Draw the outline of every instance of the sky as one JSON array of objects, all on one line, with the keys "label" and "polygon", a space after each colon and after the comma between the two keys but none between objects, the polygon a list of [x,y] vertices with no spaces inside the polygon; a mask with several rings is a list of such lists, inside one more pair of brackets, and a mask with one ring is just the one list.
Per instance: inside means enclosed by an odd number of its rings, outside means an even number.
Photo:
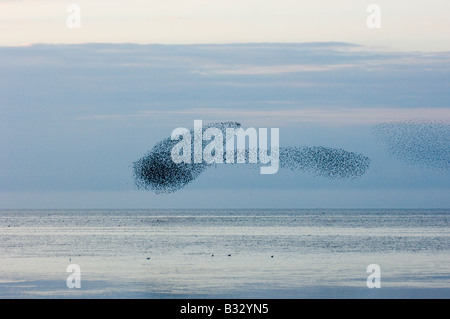
[{"label": "sky", "polygon": [[[450,23],[448,17],[450,2],[446,0],[435,0],[428,2],[421,0],[324,0],[308,1],[286,0],[153,0],[146,1],[134,0],[99,0],[95,1],[79,0],[1,0],[0,4],[0,45],[25,45],[35,43],[84,43],[88,42],[129,43],[147,44],[152,43],[178,44],[217,43],[273,42],[324,42],[333,41],[354,43],[391,50],[449,51],[450,46],[448,39],[450,32]],[[77,5],[80,10],[79,28],[68,28],[67,19],[74,13],[72,4]],[[376,5],[379,9],[379,28],[368,28],[367,20],[374,12],[370,5]]]},{"label": "sky", "polygon": [[[381,28],[367,28],[369,1],[181,1],[24,1],[0,1],[0,208],[448,208],[450,204],[450,182],[448,170],[435,169],[402,161],[383,149],[372,132],[378,123],[412,120],[450,122],[450,93],[448,76],[450,69],[448,1],[433,1],[433,7],[420,1],[379,1]],[[281,170],[275,175],[262,175],[244,165],[237,166],[217,165],[174,194],[159,194],[137,189],[133,179],[132,164],[178,127],[192,128],[196,118],[208,123],[219,121],[239,121],[243,127],[280,128],[280,146],[326,146],[363,154],[371,159],[370,170],[363,176],[353,180],[331,180],[303,173]],[[80,28],[69,28],[67,7],[74,2],[80,9]]]}]

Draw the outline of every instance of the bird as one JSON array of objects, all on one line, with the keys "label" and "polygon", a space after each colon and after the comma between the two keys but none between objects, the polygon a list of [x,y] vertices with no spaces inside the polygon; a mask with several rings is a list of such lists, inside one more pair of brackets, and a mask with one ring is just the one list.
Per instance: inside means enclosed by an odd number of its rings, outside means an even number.
[{"label": "bird", "polygon": [[146,257],[147,260],[150,260],[150,257]]},{"label": "bird", "polygon": [[271,254],[271,258],[274,258],[273,254],[272,256]]},{"label": "bird", "polygon": [[228,254],[229,258],[231,255],[232,254]]}]

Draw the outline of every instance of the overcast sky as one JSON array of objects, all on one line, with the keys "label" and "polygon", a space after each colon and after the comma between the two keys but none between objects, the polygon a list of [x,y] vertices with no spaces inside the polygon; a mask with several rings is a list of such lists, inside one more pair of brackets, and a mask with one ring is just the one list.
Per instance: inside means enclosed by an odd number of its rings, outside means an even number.
[{"label": "overcast sky", "polygon": [[[379,1],[381,29],[369,29],[366,23],[370,1],[147,1],[24,1],[0,1],[0,208],[233,208],[347,207],[352,208],[441,208],[450,206],[450,182],[448,170],[438,170],[408,163],[392,156],[380,146],[373,133],[373,126],[385,122],[414,120],[450,122],[450,84],[449,2],[437,0],[430,6],[421,1]],[[244,166],[216,165],[183,189],[171,195],[158,195],[135,188],[131,165],[177,127],[192,128],[196,118],[208,123],[218,121],[239,121],[243,127],[280,127],[280,146],[326,146],[363,154],[371,159],[370,169],[363,177],[353,180],[333,181],[299,172],[280,170],[276,175],[260,175],[258,171]],[[66,24],[67,7],[74,2],[81,8],[81,28],[69,29]]]},{"label": "overcast sky", "polygon": [[[138,0],[2,0],[0,4],[0,45],[24,45],[32,43],[74,43],[99,42],[122,43],[190,43],[295,42],[337,41],[354,43],[391,50],[449,51],[450,47],[448,39],[450,32],[450,23],[448,17],[450,2],[446,0],[425,1],[421,0],[339,0],[321,0],[309,1],[287,0],[158,0],[142,1]],[[66,26],[67,18],[76,12],[67,10],[70,4],[76,4],[80,9],[80,28],[71,29]],[[379,8],[380,28],[368,29],[367,18],[376,12],[366,9],[374,3]]]},{"label": "overcast sky", "polygon": [[[0,196],[3,207],[288,207],[449,207],[449,173],[405,163],[392,157],[379,146],[372,132],[373,125],[388,121],[418,120],[441,121],[450,119],[448,104],[450,93],[448,79],[450,54],[446,53],[413,53],[369,51],[364,47],[349,44],[322,43],[318,44],[187,45],[175,46],[118,44],[46,45],[0,48],[0,137]],[[171,195],[159,195],[135,189],[131,165],[177,127],[192,128],[195,118],[207,123],[218,121],[239,121],[243,127],[279,127],[281,146],[327,146],[364,154],[372,159],[371,167],[365,176],[355,180],[337,181],[281,170],[276,175],[263,175],[242,165],[229,167],[225,164],[210,169],[185,188]]]}]

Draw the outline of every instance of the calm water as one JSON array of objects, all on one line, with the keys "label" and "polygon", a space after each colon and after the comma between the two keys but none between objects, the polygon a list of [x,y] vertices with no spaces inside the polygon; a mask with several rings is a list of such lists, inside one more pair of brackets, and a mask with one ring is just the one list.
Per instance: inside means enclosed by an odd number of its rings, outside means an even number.
[{"label": "calm water", "polygon": [[[450,263],[449,230],[450,210],[155,210],[2,210],[0,214],[0,298],[228,298],[450,298]],[[366,284],[368,264],[378,264],[381,269],[381,289],[369,289]],[[71,264],[78,264],[81,270],[81,289],[69,289],[65,282],[69,274],[65,268]]]}]

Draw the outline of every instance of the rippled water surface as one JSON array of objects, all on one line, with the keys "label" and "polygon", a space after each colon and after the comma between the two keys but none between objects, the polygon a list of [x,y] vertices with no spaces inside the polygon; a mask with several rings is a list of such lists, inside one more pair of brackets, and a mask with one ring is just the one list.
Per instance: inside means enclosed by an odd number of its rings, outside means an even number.
[{"label": "rippled water surface", "polygon": [[[259,298],[411,297],[450,297],[449,210],[155,210],[2,210],[0,214],[0,298],[79,298],[104,298],[114,297],[150,298],[202,297]],[[378,264],[381,270],[381,289],[367,289],[367,266],[371,264]],[[70,263],[79,265],[81,272],[81,289],[69,289],[65,281],[70,274],[65,270]]]}]

